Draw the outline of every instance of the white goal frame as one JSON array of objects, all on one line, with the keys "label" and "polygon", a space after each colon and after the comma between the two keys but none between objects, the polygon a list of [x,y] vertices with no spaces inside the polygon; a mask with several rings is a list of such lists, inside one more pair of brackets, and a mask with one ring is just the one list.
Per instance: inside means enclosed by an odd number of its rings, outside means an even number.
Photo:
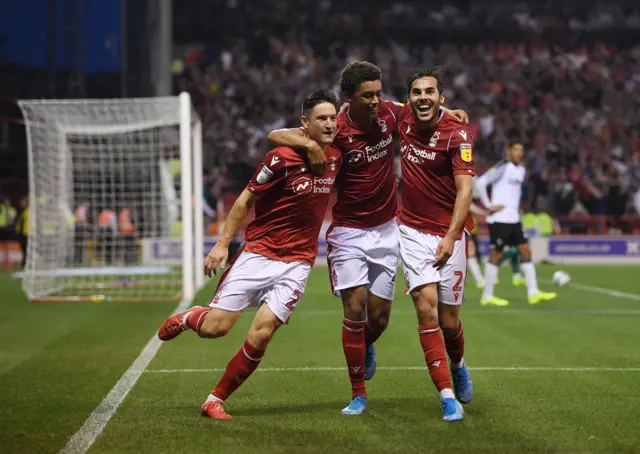
[{"label": "white goal frame", "polygon": [[[175,97],[153,98],[58,100],[19,100],[18,104],[24,115],[27,136],[29,192],[29,231],[31,235],[27,251],[27,262],[22,277],[22,287],[30,301],[136,301],[191,300],[204,283],[202,266],[204,250],[202,126],[200,118],[193,107],[190,95],[186,91]],[[62,160],[70,160],[70,149],[66,138],[69,134],[106,136],[115,134],[139,131],[179,124],[180,178],[181,184],[180,201],[182,229],[181,242],[181,291],[167,298],[148,295],[106,296],[101,295],[100,284],[96,285],[95,296],[63,296],[49,295],[59,289],[53,288],[45,292],[37,291],[36,280],[64,277],[96,275],[101,276],[131,274],[161,274],[168,268],[161,265],[126,268],[111,267],[81,268],[66,267],[65,263],[45,269],[36,268],[38,238],[33,236],[39,221],[34,163],[36,157],[34,151],[33,134],[38,132],[38,128],[46,128],[50,139],[54,139],[56,153],[63,153]],[[74,125],[73,119],[54,123],[39,124],[28,116],[29,107],[40,107],[83,104],[94,105],[117,106],[119,102],[147,103],[155,101],[175,103],[179,112],[162,112],[160,108],[156,119],[152,117],[142,121],[129,122],[117,119],[109,124],[85,124],[80,117]],[[62,194],[71,194],[73,189],[69,188],[63,171],[56,177]]]}]

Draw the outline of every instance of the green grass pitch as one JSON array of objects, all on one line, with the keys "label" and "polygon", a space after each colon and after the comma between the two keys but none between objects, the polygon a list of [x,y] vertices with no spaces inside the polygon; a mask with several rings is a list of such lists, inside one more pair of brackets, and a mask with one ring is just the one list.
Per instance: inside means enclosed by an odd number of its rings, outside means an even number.
[{"label": "green grass pitch", "polygon": [[[397,293],[389,329],[377,344],[378,372],[368,384],[369,411],[359,418],[339,415],[351,396],[341,345],[341,311],[339,299],[330,296],[326,269],[314,269],[305,294],[288,325],[279,330],[258,370],[225,405],[235,419],[221,423],[199,416],[199,407],[221,374],[221,370],[242,343],[253,312],[246,313],[230,335],[220,340],[202,340],[190,331],[163,346],[89,451],[93,453],[131,452],[296,453],[515,452],[584,453],[591,452],[640,453],[640,272],[638,267],[561,267],[572,275],[572,286],[560,289],[557,301],[529,308],[525,289],[511,287],[509,268],[503,267],[496,294],[512,300],[508,308],[480,308],[478,290],[468,281],[462,315],[465,325],[466,355],[475,386],[475,400],[466,406],[465,421],[453,424],[442,422],[436,393],[426,370],[418,339],[416,317],[409,297]],[[58,453],[133,362],[167,315],[175,308],[175,303],[27,303],[18,284],[7,272],[0,275],[0,453]],[[538,271],[544,290],[556,266],[539,266]],[[211,281],[195,300],[199,305],[208,300],[215,284]]]}]

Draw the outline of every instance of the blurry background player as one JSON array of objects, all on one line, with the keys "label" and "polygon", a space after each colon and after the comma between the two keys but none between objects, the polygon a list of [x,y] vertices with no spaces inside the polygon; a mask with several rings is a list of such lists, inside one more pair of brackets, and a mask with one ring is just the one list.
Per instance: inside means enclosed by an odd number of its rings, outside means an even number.
[{"label": "blurry background player", "polygon": [[93,227],[89,220],[89,204],[85,201],[81,201],[76,207],[74,213],[74,264],[79,265],[85,264],[85,254],[87,242],[93,235]]},{"label": "blurry background player", "polygon": [[[400,225],[400,251],[407,288],[413,300],[417,312],[419,337],[431,378],[439,392],[444,421],[451,422],[463,419],[463,409],[460,402],[467,403],[473,398],[473,388],[468,370],[463,360],[464,340],[462,324],[459,319],[459,311],[464,299],[464,285],[467,267],[466,252],[467,239],[464,230],[474,228],[469,211],[472,195],[472,177],[476,174],[473,153],[473,138],[469,129],[455,121],[449,114],[440,111],[440,106],[444,101],[437,71],[419,69],[412,71],[407,83],[409,101],[412,112],[405,115],[398,121],[401,138],[401,160],[403,184],[398,221]],[[447,367],[447,353],[451,363]]]},{"label": "blurry background player", "polygon": [[115,210],[109,208],[105,208],[97,215],[96,230],[96,238],[99,243],[100,256],[106,265],[111,265],[114,263],[115,255],[116,234],[118,230],[118,222]]},{"label": "blurry background player", "polygon": [[137,249],[137,240],[135,222],[133,212],[131,208],[122,208],[118,214],[118,226],[120,245],[124,265],[132,265],[136,263],[138,258]]},{"label": "blurry background player", "polygon": [[222,404],[257,368],[274,333],[282,324],[286,323],[304,291],[308,275],[317,255],[318,238],[333,184],[342,162],[340,153],[330,145],[336,132],[337,98],[330,90],[316,90],[303,101],[301,121],[311,139],[316,141],[324,150],[328,165],[325,175],[317,178],[310,173],[308,163],[298,151],[284,147],[275,148],[268,153],[246,188],[233,205],[220,238],[205,260],[204,271],[209,276],[227,262],[229,245],[255,200],[255,218],[247,228],[244,246],[221,277],[214,297],[207,307],[197,306],[168,318],[159,330],[158,337],[163,340],[171,340],[187,329],[192,329],[202,338],[217,338],[226,335],[236,322],[242,310],[251,305],[259,306],[244,344],[227,365],[225,372],[201,409],[201,413],[215,419],[230,419]]},{"label": "blurry background player", "polygon": [[22,253],[22,257],[21,268],[25,268],[27,256],[27,252],[29,237],[29,205],[27,196],[20,199],[19,211],[15,219],[15,231]]},{"label": "blurry background player", "polygon": [[[398,117],[409,108],[399,103],[382,100],[381,70],[370,62],[357,61],[349,64],[341,71],[340,88],[348,103],[348,110],[338,116],[338,131],[333,144],[342,152],[344,163],[337,183],[338,195],[333,210],[333,222],[327,233],[329,270],[332,292],[340,294],[343,304],[343,317],[342,342],[352,389],[352,402],[341,412],[346,415],[360,415],[366,410],[366,389],[364,381],[373,377],[376,365],[374,342],[381,336],[389,322],[398,263],[399,239],[395,217],[397,205],[393,136]],[[296,129],[273,131],[268,137],[275,145],[288,146],[310,153],[319,145],[305,138],[304,130]],[[467,120],[466,113],[458,111],[454,113]]]},{"label": "blurry background player", "polygon": [[[498,274],[498,266],[502,260],[504,248],[511,246],[516,247],[522,259],[521,268],[526,281],[529,304],[536,304],[554,299],[557,293],[539,291],[538,287],[535,268],[531,260],[531,252],[527,239],[524,234],[520,220],[520,204],[522,187],[525,177],[526,170],[522,163],[524,151],[521,143],[512,143],[507,150],[507,159],[500,162],[480,177],[477,181],[477,188],[481,201],[492,213],[487,218],[489,229],[491,248],[490,256],[485,266],[485,285],[481,301],[481,305],[507,306],[509,302],[494,295],[494,287]],[[491,199],[489,199],[487,188],[490,184],[492,186]]]},{"label": "blurry background player", "polygon": [[[480,289],[484,289],[485,283],[484,278],[480,266],[482,262],[482,257],[480,251],[478,237],[478,223],[476,217],[481,216],[485,217],[489,215],[489,211],[482,208],[472,201],[470,208],[470,212],[474,218],[474,229],[469,233],[468,252],[468,267],[476,283],[476,287]],[[520,270],[519,254],[516,247],[511,247],[503,253],[502,261],[510,260],[512,269],[512,284],[517,287],[521,285],[525,282]],[[477,178],[474,177],[474,199],[476,194],[475,182]],[[492,207],[498,211],[502,209],[502,206]],[[498,278],[495,283],[498,283]]]},{"label": "blurry background player", "polygon": [[[467,249],[468,257],[468,267],[476,283],[477,288],[484,288],[484,279],[480,268],[481,258],[480,250],[477,235],[477,231],[478,229],[476,216],[488,216],[488,211],[483,209],[472,201],[469,210],[473,217],[474,225],[473,229],[469,233]],[[475,193],[475,183],[473,192]]]}]

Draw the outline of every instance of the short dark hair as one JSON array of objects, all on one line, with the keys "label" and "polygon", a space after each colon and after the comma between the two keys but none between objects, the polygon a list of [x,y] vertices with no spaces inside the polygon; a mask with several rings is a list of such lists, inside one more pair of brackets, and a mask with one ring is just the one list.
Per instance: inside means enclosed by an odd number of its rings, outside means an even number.
[{"label": "short dark hair", "polygon": [[340,87],[343,94],[353,94],[363,82],[374,81],[381,80],[381,71],[379,67],[367,61],[354,61],[345,66],[340,75]]},{"label": "short dark hair", "polygon": [[436,79],[438,92],[442,95],[442,84],[440,76],[445,71],[444,67],[440,66],[436,66],[432,68],[415,68],[411,70],[407,79],[407,91],[408,95],[411,91],[412,85],[416,80],[426,77],[432,77]]},{"label": "short dark hair", "polygon": [[327,89],[317,89],[312,92],[306,97],[302,103],[302,115],[309,116],[314,107],[320,104],[324,103],[328,103],[332,104],[336,109],[336,113],[338,110],[338,99],[336,95],[331,90]]}]

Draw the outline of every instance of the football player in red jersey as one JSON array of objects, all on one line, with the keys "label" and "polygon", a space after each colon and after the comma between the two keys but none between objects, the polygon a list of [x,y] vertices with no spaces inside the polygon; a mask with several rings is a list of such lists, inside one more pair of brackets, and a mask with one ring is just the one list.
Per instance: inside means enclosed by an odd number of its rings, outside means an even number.
[{"label": "football player in red jersey", "polygon": [[[412,72],[408,80],[408,95],[411,112],[400,118],[398,126],[401,137],[401,163],[403,183],[398,219],[400,234],[400,251],[407,288],[414,302],[418,317],[420,341],[431,377],[439,392],[445,421],[456,421],[464,418],[461,403],[469,402],[474,394],[468,370],[463,360],[464,342],[462,325],[459,319],[459,310],[463,300],[467,266],[465,229],[470,232],[474,223],[469,213],[472,194],[472,178],[475,174],[474,145],[470,130],[439,109],[444,100],[437,71],[419,69]],[[447,353],[450,361],[447,368]]]},{"label": "football player in red jersey", "polygon": [[249,225],[245,234],[245,243],[221,277],[214,297],[207,307],[196,306],[168,318],[160,328],[158,335],[161,340],[171,340],[189,328],[205,339],[225,336],[234,325],[243,310],[250,305],[259,306],[244,344],[227,365],[225,372],[201,408],[201,413],[215,419],[230,419],[222,404],[257,368],[273,335],[282,324],[286,323],[304,291],[308,275],[317,255],[318,238],[333,184],[341,166],[342,156],[331,144],[336,133],[337,97],[329,90],[316,90],[303,101],[301,121],[310,137],[323,148],[329,165],[323,177],[312,176],[307,162],[300,152],[286,147],[275,148],[269,152],[244,191],[238,198],[230,212],[223,231],[204,263],[204,272],[209,276],[226,263],[230,242],[255,201],[255,218]]},{"label": "football player in red jersey", "polygon": [[[399,250],[399,235],[395,216],[397,208],[396,181],[394,166],[394,135],[399,117],[410,110],[408,106],[382,99],[381,70],[372,63],[357,61],[347,65],[341,72],[340,87],[350,107],[338,116],[338,130],[333,144],[341,151],[344,161],[337,183],[338,197],[333,209],[333,222],[327,234],[330,281],[334,293],[340,294],[343,305],[342,343],[352,387],[352,401],[341,412],[346,415],[360,415],[366,410],[366,381],[374,375],[376,364],[374,343],[388,326],[394,292]],[[268,139],[276,145],[287,146],[319,155],[317,144],[307,138],[304,129],[274,130]],[[466,113],[457,110],[456,114],[466,119]]]}]

